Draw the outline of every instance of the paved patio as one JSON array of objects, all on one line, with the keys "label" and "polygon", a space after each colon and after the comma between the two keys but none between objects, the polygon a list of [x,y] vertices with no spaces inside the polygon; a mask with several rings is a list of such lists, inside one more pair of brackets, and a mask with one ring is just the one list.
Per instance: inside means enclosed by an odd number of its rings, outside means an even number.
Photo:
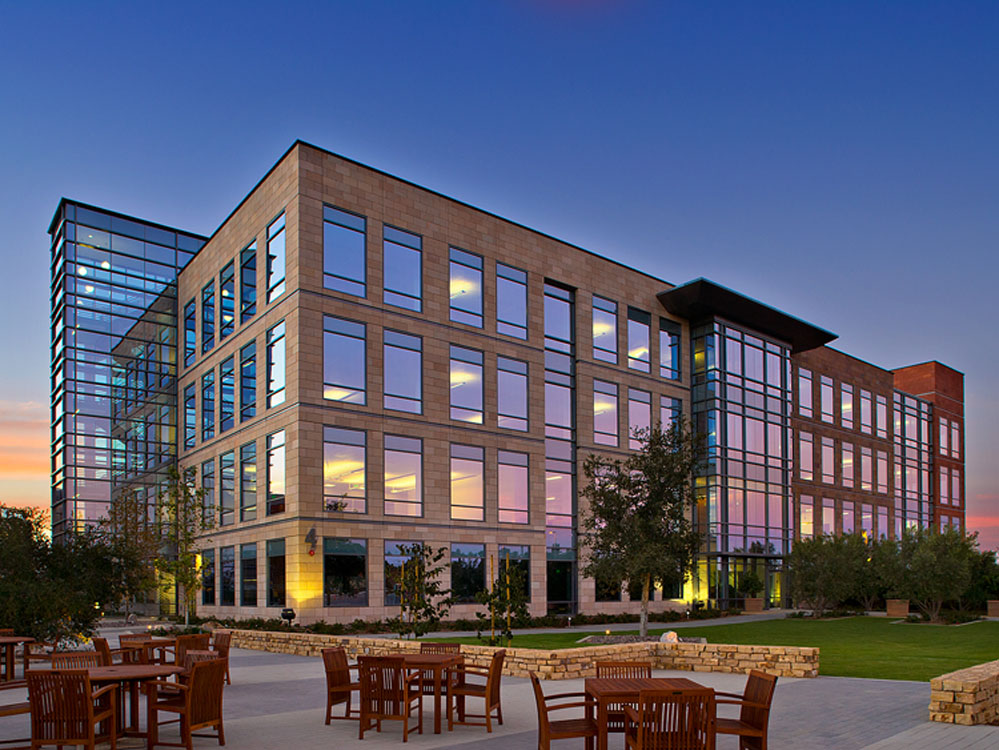
[{"label": "paved patio", "polygon": [[[891,748],[982,748],[999,746],[999,727],[956,727],[926,721],[930,685],[925,683],[822,677],[815,679],[781,679],[778,684],[771,721],[771,748],[822,748],[887,750]],[[323,722],[325,704],[323,667],[320,659],[234,649],[231,656],[233,685],[226,688],[224,700],[227,747],[237,750],[270,750],[283,747],[337,747],[357,742],[357,722],[335,721],[328,727]],[[474,747],[478,750],[534,750],[536,746],[536,708],[528,679],[503,678],[504,725],[489,735],[481,727],[458,727],[452,732],[434,736],[432,702],[425,700],[424,735],[411,734],[407,747],[418,749]],[[741,675],[702,673],[657,672],[657,676],[686,676],[720,690],[741,692],[746,678]],[[368,733],[363,744],[370,750],[401,747],[401,726],[396,722],[385,723],[382,734]],[[26,717],[0,718],[0,739],[28,734]],[[582,690],[582,680],[545,683],[546,693]],[[718,750],[732,750],[738,746],[734,737],[719,737]],[[19,691],[0,692],[0,703],[20,700]],[[212,739],[195,740],[198,748],[218,747]],[[563,741],[554,746],[582,748],[582,741]],[[618,750],[624,745],[619,736],[611,736],[611,749]],[[176,740],[176,730],[163,732],[163,739]],[[142,741],[130,740],[122,747],[143,747]]]}]

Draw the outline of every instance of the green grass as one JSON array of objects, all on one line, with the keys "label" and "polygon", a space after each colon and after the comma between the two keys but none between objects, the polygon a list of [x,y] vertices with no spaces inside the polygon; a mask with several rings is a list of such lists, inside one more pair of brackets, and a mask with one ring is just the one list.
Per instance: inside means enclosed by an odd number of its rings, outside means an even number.
[{"label": "green grass", "polygon": [[[711,643],[802,646],[820,647],[820,671],[821,675],[924,681],[945,673],[999,658],[999,622],[978,622],[957,627],[895,622],[885,618],[856,617],[830,620],[784,619],[729,625],[717,625],[683,628],[676,631],[683,636],[703,636]],[[513,647],[548,649],[561,649],[579,646],[577,640],[585,636],[603,634],[601,629],[589,633],[574,632],[518,635],[513,640]],[[474,638],[442,639],[472,644],[480,643]],[[658,628],[649,632],[658,634],[669,628]]]}]

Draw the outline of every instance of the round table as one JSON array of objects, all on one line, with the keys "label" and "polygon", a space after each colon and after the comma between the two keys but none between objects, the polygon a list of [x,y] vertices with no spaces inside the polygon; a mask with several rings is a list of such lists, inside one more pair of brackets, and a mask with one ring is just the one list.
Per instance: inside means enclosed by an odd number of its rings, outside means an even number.
[{"label": "round table", "polygon": [[[139,736],[146,736],[139,731],[139,707],[138,696],[140,683],[182,673],[183,669],[174,665],[140,664],[122,664],[113,666],[91,667],[87,671],[92,683],[118,683],[122,685],[128,684],[130,699],[130,724],[125,726],[123,716],[119,716],[119,724],[122,732]],[[122,701],[118,706],[124,706]]]},{"label": "round table", "polygon": [[35,638],[24,636],[0,636],[0,645],[4,650],[4,659],[3,657],[4,671],[0,676],[0,680],[5,681],[14,679],[14,651],[17,644],[34,642]]}]

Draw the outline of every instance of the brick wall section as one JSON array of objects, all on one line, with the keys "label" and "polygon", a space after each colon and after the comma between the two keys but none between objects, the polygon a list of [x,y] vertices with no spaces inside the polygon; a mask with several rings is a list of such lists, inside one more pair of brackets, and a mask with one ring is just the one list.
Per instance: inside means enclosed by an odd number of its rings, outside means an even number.
[{"label": "brick wall section", "polygon": [[[754,668],[785,677],[817,677],[819,665],[819,649],[798,647],[644,642],[558,650],[509,648],[505,659],[504,674],[525,678],[531,670],[544,679],[571,679],[595,675],[595,662],[609,660],[637,660],[652,661],[654,668],[691,671],[744,673]],[[233,630],[234,647],[305,656],[319,656],[323,648],[344,647],[351,658],[361,655],[383,655],[419,651],[418,642],[378,638],[259,631]],[[495,648],[486,646],[462,645],[461,651],[467,663],[478,666],[487,666]]]},{"label": "brick wall section", "polygon": [[999,723],[999,659],[940,676],[931,680],[931,701],[929,705],[930,721],[965,725],[990,724]]}]

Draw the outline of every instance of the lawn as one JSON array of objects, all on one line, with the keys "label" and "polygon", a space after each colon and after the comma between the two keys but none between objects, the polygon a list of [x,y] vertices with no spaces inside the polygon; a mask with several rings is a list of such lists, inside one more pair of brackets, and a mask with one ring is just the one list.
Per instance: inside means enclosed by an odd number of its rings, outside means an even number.
[{"label": "lawn", "polygon": [[[678,629],[681,636],[703,636],[711,643],[801,646],[816,646],[820,648],[820,675],[905,680],[927,681],[935,676],[983,662],[999,659],[999,622],[978,622],[961,626],[944,626],[906,623],[875,617],[856,617],[830,620],[784,619],[729,625],[722,624]],[[517,635],[512,643],[514,647],[549,649],[571,648],[578,645],[578,638],[603,632],[590,633],[574,632]],[[480,643],[474,638],[442,639],[472,644]],[[657,634],[668,628],[649,631]]]}]

